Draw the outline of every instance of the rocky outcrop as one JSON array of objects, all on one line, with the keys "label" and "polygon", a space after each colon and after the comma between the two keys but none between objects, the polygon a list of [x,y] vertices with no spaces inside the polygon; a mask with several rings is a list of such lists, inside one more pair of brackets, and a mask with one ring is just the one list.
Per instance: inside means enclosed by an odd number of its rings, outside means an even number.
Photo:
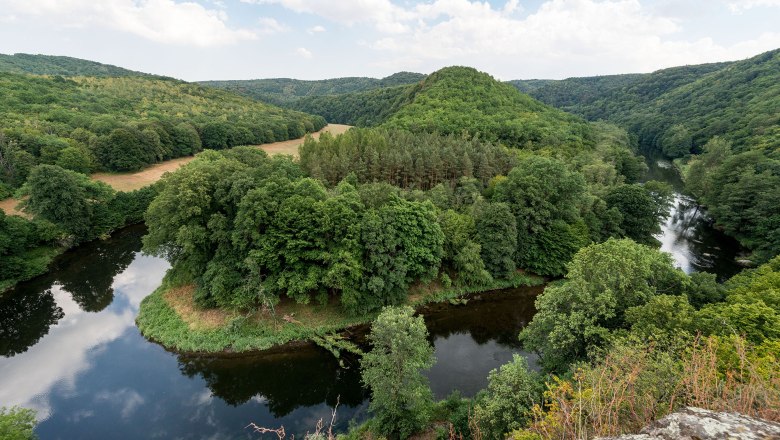
[{"label": "rocky outcrop", "polygon": [[698,408],[690,407],[669,415],[650,424],[637,434],[606,438],[602,440],[713,440],[728,439],[751,440],[780,440],[780,424],[729,412],[715,412]]}]

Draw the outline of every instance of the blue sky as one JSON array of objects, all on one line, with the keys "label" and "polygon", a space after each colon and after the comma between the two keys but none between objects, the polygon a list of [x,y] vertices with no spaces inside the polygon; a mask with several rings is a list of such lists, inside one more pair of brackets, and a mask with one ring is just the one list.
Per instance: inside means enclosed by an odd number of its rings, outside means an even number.
[{"label": "blue sky", "polygon": [[188,80],[285,77],[315,79],[348,76],[382,77],[403,70],[427,73],[448,65],[470,65],[502,79],[554,78],[649,71],[677,65],[740,59],[780,47],[780,0],[422,0],[69,0],[0,0],[0,53],[38,53],[73,56]]}]

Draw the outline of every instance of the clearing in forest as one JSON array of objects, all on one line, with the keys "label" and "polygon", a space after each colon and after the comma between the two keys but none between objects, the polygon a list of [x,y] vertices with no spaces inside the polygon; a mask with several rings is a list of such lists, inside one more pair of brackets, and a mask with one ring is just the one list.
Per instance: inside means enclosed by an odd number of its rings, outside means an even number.
[{"label": "clearing in forest", "polygon": [[[162,177],[166,172],[173,171],[193,160],[195,156],[187,156],[173,159],[152,165],[140,171],[129,173],[93,173],[92,178],[108,184],[118,191],[133,191],[154,183]],[[256,146],[271,155],[278,154],[288,154],[297,156],[298,148],[304,141],[305,137],[296,139],[266,144]],[[339,124],[329,124],[321,130],[312,134],[315,139],[319,137],[321,133],[326,132],[336,135],[346,132],[352,126]],[[25,215],[14,208],[20,201],[10,198],[0,201],[0,207],[7,215]]]}]

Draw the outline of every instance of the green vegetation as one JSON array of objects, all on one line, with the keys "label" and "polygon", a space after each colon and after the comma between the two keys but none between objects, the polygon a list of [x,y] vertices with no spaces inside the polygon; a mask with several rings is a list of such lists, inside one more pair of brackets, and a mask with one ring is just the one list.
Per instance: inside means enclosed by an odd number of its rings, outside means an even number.
[{"label": "green vegetation", "polygon": [[32,278],[45,272],[52,259],[68,248],[93,239],[106,237],[112,232],[127,225],[141,222],[145,211],[157,192],[157,187],[153,185],[131,192],[117,192],[104,183],[92,180],[82,174],[53,165],[38,165],[30,171],[28,180],[18,192],[19,197],[25,197],[21,203],[23,211],[33,216],[32,220],[17,216],[9,216],[0,211],[0,292],[7,290],[18,282]]},{"label": "green vegetation", "polygon": [[693,157],[688,163],[686,176],[686,187],[707,207],[709,212],[726,233],[736,238],[744,245],[753,251],[753,257],[757,262],[765,261],[780,253],[780,212],[777,208],[780,201],[780,158],[764,148],[740,152],[736,151],[730,142],[717,137],[709,141],[704,147],[701,155]]},{"label": "green vegetation", "polygon": [[386,182],[401,188],[427,190],[443,183],[453,187],[461,178],[476,178],[484,188],[495,175],[505,175],[517,162],[517,156],[505,147],[482,141],[477,138],[466,139],[462,137],[425,134],[413,134],[405,130],[360,129],[355,128],[337,137],[323,135],[317,140],[307,139],[299,149],[300,165],[309,176],[334,186],[352,174],[359,183]]},{"label": "green vegetation", "polygon": [[432,393],[422,372],[430,368],[434,363],[433,348],[427,340],[428,332],[422,317],[414,317],[412,307],[403,308],[385,308],[373,323],[369,338],[372,345],[371,351],[365,354],[361,361],[362,380],[371,391],[371,401],[369,409],[374,415],[371,429],[390,437],[406,438],[419,430],[429,422],[432,399]]},{"label": "green vegetation", "polygon": [[[575,256],[566,279],[550,286],[536,299],[538,313],[520,335],[527,349],[535,350],[541,357],[542,372],[531,372],[524,358],[516,355],[512,361],[490,372],[487,388],[470,400],[454,395],[417,412],[431,415],[431,422],[411,434],[427,435],[430,431],[447,438],[494,439],[533,439],[588,438],[634,433],[648,423],[688,405],[720,411],[732,411],[776,421],[780,400],[780,301],[776,294],[780,285],[780,256],[755,270],[747,270],[719,286],[711,274],[686,275],[674,267],[668,254],[631,241],[613,239],[581,249]],[[347,439],[369,439],[385,432],[377,429],[374,419],[348,433]]]},{"label": "green vegetation", "polygon": [[32,278],[45,272],[49,264],[56,255],[60,253],[60,249],[56,243],[58,232],[55,226],[46,221],[30,221],[18,216],[8,216],[0,209],[0,294],[20,281]]},{"label": "green vegetation", "polygon": [[7,440],[33,440],[38,438],[33,431],[36,424],[35,412],[29,409],[15,407],[7,408],[3,406],[0,409],[0,438]]},{"label": "green vegetation", "polygon": [[763,262],[780,253],[780,218],[776,208],[778,204],[777,181],[780,171],[776,152],[780,144],[780,50],[773,50],[743,61],[671,68],[644,75],[624,75],[551,81],[529,92],[533,96],[547,103],[593,120],[604,119],[623,126],[636,136],[642,149],[658,151],[671,158],[681,158],[688,188],[707,208],[719,227],[754,252],[752,258],[755,262]]},{"label": "green vegetation", "polygon": [[417,86],[411,85],[398,86],[381,88],[364,92],[358,92],[339,95],[313,96],[303,98],[291,104],[291,108],[307,113],[319,115],[331,122],[363,127],[370,127],[379,125],[383,123],[403,106],[409,103]]},{"label": "green vegetation", "polygon": [[525,358],[515,354],[510,362],[490,372],[488,378],[488,387],[474,399],[476,403],[473,414],[473,429],[485,438],[494,439],[504,438],[504,434],[524,427],[532,420],[532,411],[534,403],[539,402],[543,391],[542,382],[539,374],[530,371]]},{"label": "green vegetation", "polygon": [[[363,77],[351,77],[309,81],[283,78],[247,80],[209,81],[199,82],[205,86],[219,88],[244,96],[275,105],[298,107],[298,102],[310,98],[347,94],[416,83],[424,79],[426,75],[409,72],[399,72],[385,78],[379,79]],[[339,121],[326,118],[330,122],[339,122]]]},{"label": "green vegetation", "polygon": [[150,77],[155,76],[110,65],[76,58],[61,56],[37,55],[19,53],[11,55],[0,54],[0,72],[40,75],[57,75],[65,77],[80,76],[109,77],[145,76]]},{"label": "green vegetation", "polygon": [[488,75],[467,67],[447,67],[431,74],[419,85],[415,87],[413,98],[389,118],[385,125],[417,132],[431,132],[460,135],[465,132],[495,142],[499,141],[509,146],[532,149],[553,148],[570,148],[574,150],[592,145],[592,134],[588,124],[580,119],[545,105],[519,92],[512,86],[497,81]]},{"label": "green vegetation", "polygon": [[21,185],[35,164],[55,164],[81,172],[91,172],[96,170],[125,171],[136,170],[154,162],[196,153],[202,148],[222,149],[237,145],[256,144],[296,138],[325,126],[324,119],[262,104],[224,92],[174,80],[143,77],[78,77],[70,79],[0,73],[0,86],[4,98],[0,104],[0,184],[12,187]]}]

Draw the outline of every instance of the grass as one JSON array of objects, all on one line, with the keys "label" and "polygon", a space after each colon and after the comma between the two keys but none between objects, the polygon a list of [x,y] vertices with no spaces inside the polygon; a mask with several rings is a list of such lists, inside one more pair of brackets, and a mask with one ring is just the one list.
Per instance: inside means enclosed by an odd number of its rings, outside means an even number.
[{"label": "grass", "polygon": [[[194,285],[172,281],[173,276],[166,276],[161,286],[154,292],[142,301],[136,322],[139,329],[144,336],[174,351],[192,353],[233,353],[266,350],[280,345],[312,341],[329,345],[334,343],[333,336],[348,328],[369,323],[376,317],[377,313],[354,316],[344,312],[337,299],[333,298],[326,304],[301,304],[285,299],[276,306],[274,315],[268,311],[260,311],[245,315],[236,312],[198,309],[192,302]],[[478,288],[444,288],[437,282],[412,286],[407,303],[416,307],[435,302],[454,300],[468,294],[513,287],[539,285],[544,283],[544,279],[518,272],[515,277]]]}]

